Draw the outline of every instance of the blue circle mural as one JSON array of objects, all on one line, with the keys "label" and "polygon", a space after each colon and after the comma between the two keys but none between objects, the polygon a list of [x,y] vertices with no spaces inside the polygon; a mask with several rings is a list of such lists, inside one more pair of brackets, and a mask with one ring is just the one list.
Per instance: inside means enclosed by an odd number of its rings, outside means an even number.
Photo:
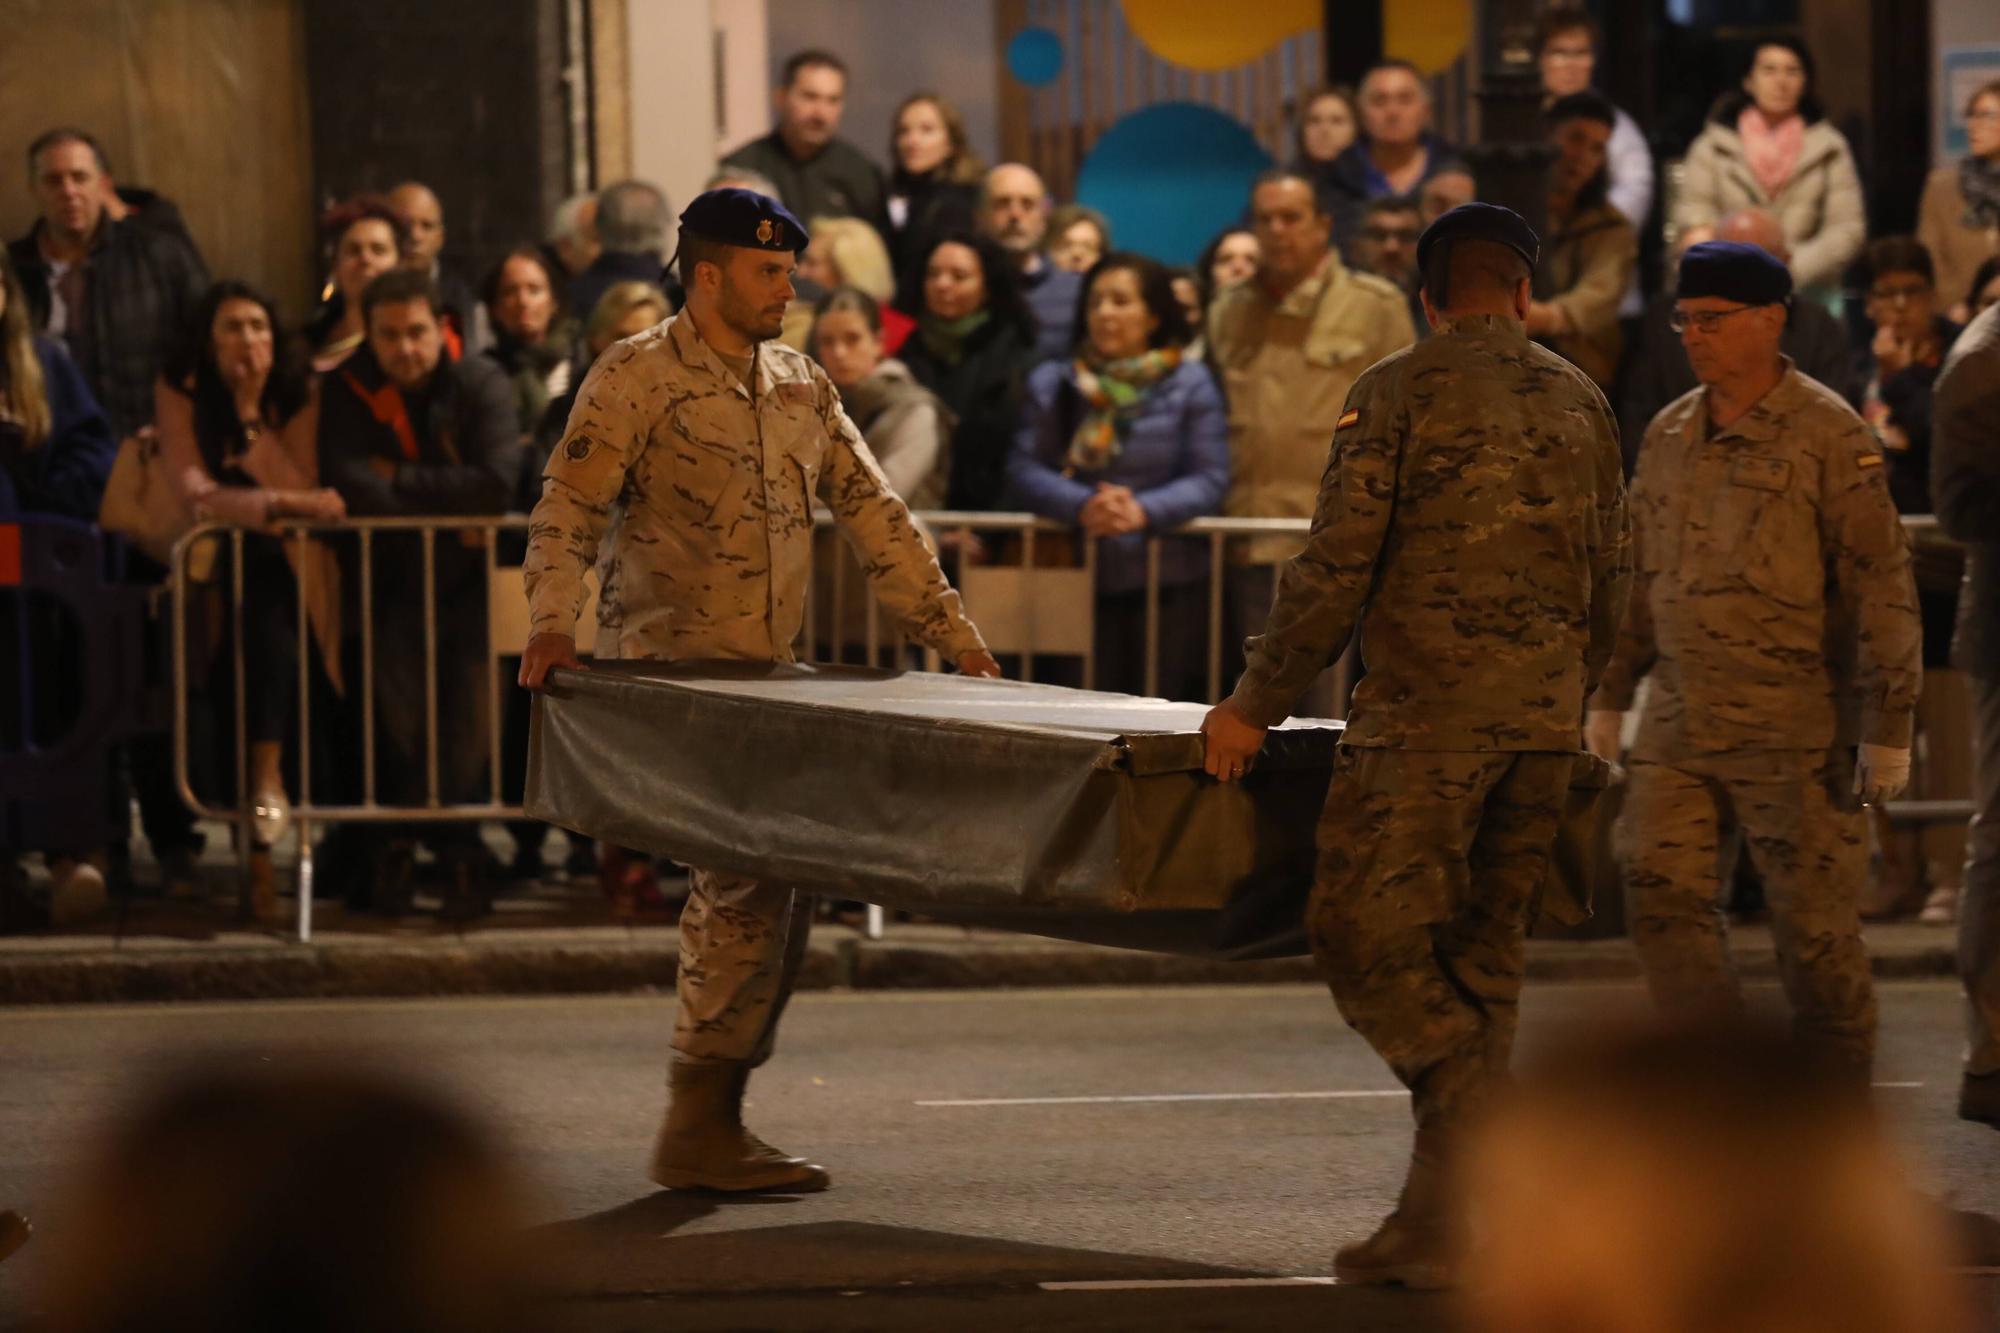
[{"label": "blue circle mural", "polygon": [[1187,103],[1163,103],[1141,109],[1121,119],[1099,139],[1080,168],[1076,190],[1077,201],[1098,209],[1110,219],[1116,248],[1149,254],[1170,265],[1192,265],[1209,239],[1245,214],[1251,181],[1272,161],[1247,127],[1213,108]]},{"label": "blue circle mural", "polygon": [[1008,44],[1005,55],[1008,71],[1021,83],[1031,86],[1042,86],[1054,81],[1062,69],[1064,58],[1063,44],[1057,34],[1046,28],[1029,27],[1020,30]]}]

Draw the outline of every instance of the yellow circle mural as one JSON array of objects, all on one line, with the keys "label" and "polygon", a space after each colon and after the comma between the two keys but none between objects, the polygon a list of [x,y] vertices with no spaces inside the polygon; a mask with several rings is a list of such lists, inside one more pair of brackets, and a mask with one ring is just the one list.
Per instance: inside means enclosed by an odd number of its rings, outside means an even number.
[{"label": "yellow circle mural", "polygon": [[1319,28],[1323,20],[1322,0],[1257,0],[1245,5],[1218,4],[1215,0],[1121,0],[1127,26],[1157,57],[1192,70],[1232,69],[1265,54],[1274,45],[1293,34]]},{"label": "yellow circle mural", "polygon": [[1465,50],[1470,39],[1471,21],[1471,0],[1395,0],[1384,7],[1384,48],[1390,55],[1407,60],[1429,75],[1439,73],[1454,63]]}]

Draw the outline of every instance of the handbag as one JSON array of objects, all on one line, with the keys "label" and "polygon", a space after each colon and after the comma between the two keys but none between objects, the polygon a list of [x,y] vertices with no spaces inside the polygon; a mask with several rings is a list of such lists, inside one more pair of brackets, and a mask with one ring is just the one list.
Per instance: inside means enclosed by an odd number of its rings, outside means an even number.
[{"label": "handbag", "polygon": [[194,526],[194,518],[169,477],[158,435],[147,426],[122,441],[105,488],[98,515],[98,527],[123,537],[145,554],[164,565],[170,563],[174,544]]}]

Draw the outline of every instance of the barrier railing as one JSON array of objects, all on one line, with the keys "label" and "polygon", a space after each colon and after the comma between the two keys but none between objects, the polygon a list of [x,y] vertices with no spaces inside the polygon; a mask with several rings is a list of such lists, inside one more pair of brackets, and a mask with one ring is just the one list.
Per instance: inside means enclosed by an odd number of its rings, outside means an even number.
[{"label": "barrier railing", "polygon": [[[247,753],[248,680],[244,627],[244,553],[247,540],[279,540],[296,552],[304,569],[312,542],[334,537],[355,544],[359,620],[361,790],[358,802],[318,802],[312,791],[312,634],[307,597],[297,597],[297,792],[291,794],[292,826],[297,835],[297,939],[311,939],[314,862],[312,836],[316,826],[356,821],[415,824],[525,818],[525,811],[502,797],[503,658],[520,654],[519,632],[502,641],[494,614],[487,617],[483,669],[486,675],[487,800],[446,802],[440,789],[437,552],[440,535],[471,534],[482,548],[487,590],[494,589],[505,569],[498,556],[500,534],[526,531],[525,515],[470,518],[369,518],[335,524],[285,525],[277,538],[221,524],[199,525],[176,545],[170,568],[175,782],[183,800],[199,816],[237,826],[239,852],[246,857],[255,832]],[[1004,629],[994,650],[1018,658],[1021,677],[1032,680],[1038,656],[1081,656],[1084,688],[1094,686],[1096,664],[1090,646],[1099,540],[1034,515],[945,511],[917,515],[957,570],[957,582],[974,623]],[[374,544],[380,534],[415,534],[419,541],[423,607],[425,799],[421,805],[386,804],[377,799]],[[237,807],[214,806],[195,791],[190,772],[188,614],[191,552],[210,540],[227,543]],[[1162,553],[1167,541],[1203,541],[1207,546],[1206,703],[1222,698],[1224,590],[1228,542],[1253,537],[1305,537],[1309,524],[1303,519],[1205,518],[1145,539],[1144,692],[1159,693]],[[844,558],[831,561],[828,597],[808,596],[798,656],[811,661],[823,640],[839,659],[847,646],[845,608],[848,565]],[[894,633],[883,639],[878,599],[863,579],[861,650],[875,663],[889,647],[891,660],[906,661],[910,646]],[[1019,564],[991,565],[974,558],[974,538],[1011,537],[1019,542]],[[1038,566],[1038,544],[1056,536],[1080,544],[1080,559],[1068,569]],[[1970,816],[1971,802],[1907,802],[1908,823]],[[1016,571],[1014,607],[1001,606],[1007,583],[981,576]],[[1912,531],[1935,530],[1931,516],[1905,518]],[[935,651],[921,653],[923,670],[941,669]],[[585,649],[594,626],[578,624],[579,649]],[[869,933],[881,931],[880,909],[870,908]]]}]

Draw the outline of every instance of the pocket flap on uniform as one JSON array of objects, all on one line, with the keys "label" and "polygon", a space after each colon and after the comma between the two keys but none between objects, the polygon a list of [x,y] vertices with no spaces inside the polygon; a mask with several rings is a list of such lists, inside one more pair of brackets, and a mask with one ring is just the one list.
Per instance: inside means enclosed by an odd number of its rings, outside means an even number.
[{"label": "pocket flap on uniform", "polygon": [[1792,465],[1789,460],[1762,456],[1746,456],[1731,460],[1728,476],[1729,484],[1774,492],[1783,492],[1789,489]]}]

